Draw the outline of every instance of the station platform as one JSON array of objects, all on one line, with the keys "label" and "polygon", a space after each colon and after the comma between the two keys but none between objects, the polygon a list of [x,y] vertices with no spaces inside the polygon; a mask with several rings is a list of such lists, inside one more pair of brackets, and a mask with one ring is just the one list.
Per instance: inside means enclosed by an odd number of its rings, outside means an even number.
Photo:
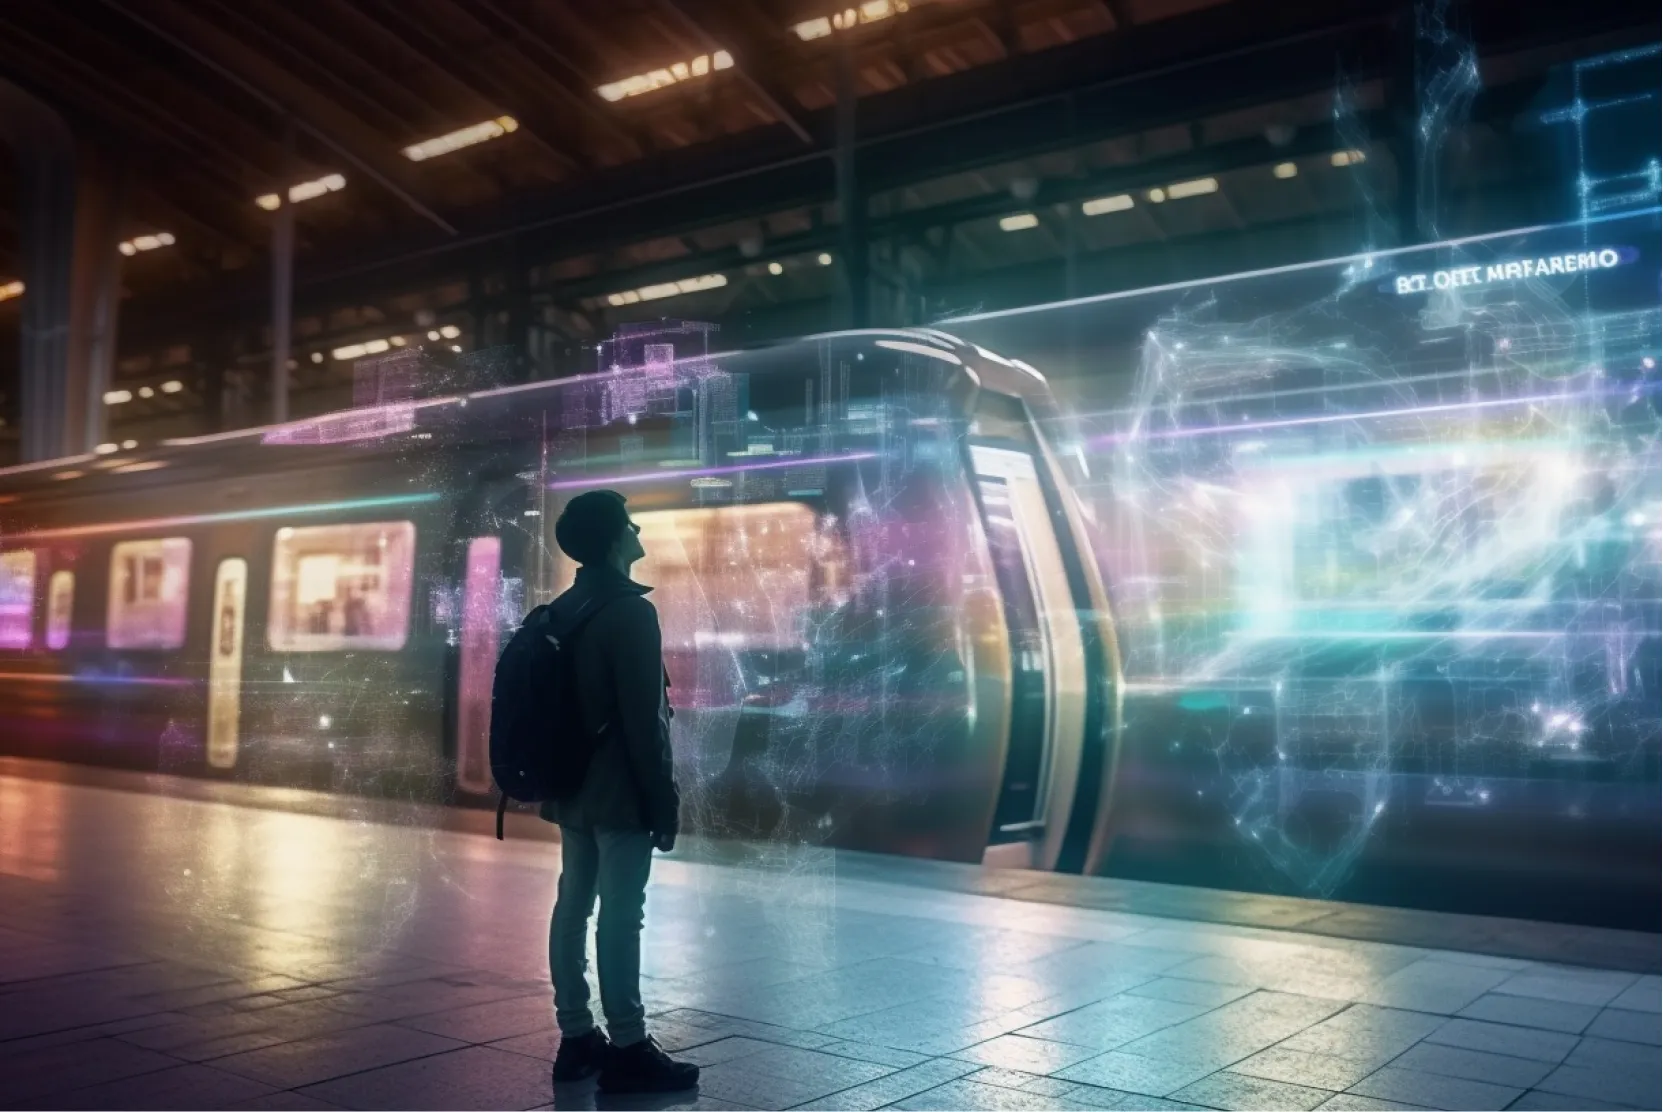
[{"label": "station platform", "polygon": [[655,861],[644,953],[650,1029],[666,1048],[705,1067],[698,1094],[612,1100],[586,1086],[553,1088],[548,1071],[557,1046],[547,981],[546,930],[559,863],[551,828],[518,815],[506,843],[489,838],[490,814],[17,760],[0,762],[0,1106],[20,1108],[583,1108],[1070,1109],[1659,1108],[1658,936],[874,857],[777,844],[693,843]]}]

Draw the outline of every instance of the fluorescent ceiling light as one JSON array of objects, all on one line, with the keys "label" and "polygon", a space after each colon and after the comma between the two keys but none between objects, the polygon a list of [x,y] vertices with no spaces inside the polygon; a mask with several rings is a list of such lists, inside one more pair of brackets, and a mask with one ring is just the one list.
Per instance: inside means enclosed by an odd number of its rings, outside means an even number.
[{"label": "fluorescent ceiling light", "polygon": [[600,86],[595,91],[605,100],[613,102],[651,92],[695,78],[702,77],[714,71],[730,68],[734,64],[731,55],[727,50],[718,50],[710,54],[701,55],[686,62],[679,62],[669,67],[652,70]]},{"label": "fluorescent ceiling light", "polygon": [[152,235],[138,236],[131,240],[122,242],[118,246],[122,255],[130,257],[141,252],[145,252],[166,246],[172,246],[175,242],[175,237],[170,233],[163,232]]},{"label": "fluorescent ceiling light", "polygon": [[1330,159],[1331,165],[1337,168],[1360,164],[1365,161],[1365,155],[1363,151],[1355,149],[1334,151]]},{"label": "fluorescent ceiling light", "polygon": [[514,117],[505,115],[414,144],[402,150],[408,160],[419,162],[500,137],[517,130],[518,124]]},{"label": "fluorescent ceiling light", "polygon": [[107,405],[125,404],[133,399],[132,391],[125,389],[107,390],[103,395],[103,402]]},{"label": "fluorescent ceiling light", "polygon": [[148,399],[155,395],[155,389],[147,385],[139,388],[138,395],[141,398]]},{"label": "fluorescent ceiling light", "polygon": [[1082,204],[1082,213],[1087,216],[1092,216],[1128,210],[1134,207],[1135,202],[1131,195],[1122,193],[1088,200]]},{"label": "fluorescent ceiling light", "polygon": [[768,270],[771,275],[779,275],[783,273],[783,265],[776,261],[768,263]]},{"label": "fluorescent ceiling light", "polygon": [[1219,185],[1217,180],[1214,176],[1175,183],[1167,187],[1167,196],[1172,199],[1179,199],[1210,194],[1218,191]]},{"label": "fluorescent ceiling light", "polygon": [[182,381],[178,380],[169,380],[164,382],[160,386],[161,392],[165,394],[173,394],[181,392],[184,388]]},{"label": "fluorescent ceiling light", "polygon": [[728,283],[726,276],[718,273],[705,275],[672,282],[660,283],[608,295],[606,300],[610,306],[617,307],[722,287]]},{"label": "fluorescent ceiling light", "polygon": [[439,336],[448,339],[454,339],[460,336],[461,332],[460,327],[453,324],[447,324],[438,329]]},{"label": "fluorescent ceiling light", "polygon": [[94,449],[94,452],[99,455],[106,455],[114,453],[119,450],[119,446],[113,442],[99,443]]},{"label": "fluorescent ceiling light", "polygon": [[20,297],[25,289],[25,284],[20,280],[16,280],[0,284],[0,302]]},{"label": "fluorescent ceiling light", "polygon": [[[345,177],[339,173],[327,175],[321,178],[295,185],[290,188],[288,196],[291,204],[307,201],[344,188]],[[268,211],[276,211],[280,206],[280,198],[275,192],[256,197],[255,204]]]},{"label": "fluorescent ceiling light", "polygon": [[807,20],[794,25],[791,30],[803,41],[809,41],[830,36],[835,31],[847,30],[860,24],[877,22],[908,10],[908,0],[868,0],[857,7],[850,7],[829,16]]},{"label": "fluorescent ceiling light", "polygon": [[1038,226],[1038,217],[1032,213],[1020,213],[1004,217],[999,220],[1001,230],[1008,232],[1030,229]]},{"label": "fluorescent ceiling light", "polygon": [[1155,187],[1147,190],[1147,199],[1152,203],[1162,203],[1168,198],[1165,190],[1159,187]]},{"label": "fluorescent ceiling light", "polygon": [[1296,163],[1290,161],[1276,164],[1273,168],[1273,174],[1275,178],[1282,180],[1290,179],[1296,176],[1298,172],[1298,168]]},{"label": "fluorescent ceiling light", "polygon": [[402,335],[383,339],[376,339],[333,349],[330,353],[331,357],[341,361],[352,360],[368,355],[384,353],[393,347],[403,347],[405,342]]},{"label": "fluorescent ceiling light", "polygon": [[831,254],[822,252],[817,257],[817,262],[823,266],[830,266],[833,260]]}]

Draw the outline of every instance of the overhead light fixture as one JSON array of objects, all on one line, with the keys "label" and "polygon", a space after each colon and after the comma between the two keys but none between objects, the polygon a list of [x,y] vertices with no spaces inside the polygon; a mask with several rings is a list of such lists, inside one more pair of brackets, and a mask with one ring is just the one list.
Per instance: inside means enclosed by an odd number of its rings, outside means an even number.
[{"label": "overhead light fixture", "polygon": [[334,349],[330,353],[331,357],[340,361],[352,360],[368,355],[383,353],[396,346],[403,346],[403,337],[391,337],[391,338],[371,340]]},{"label": "overhead light fixture", "polygon": [[791,30],[803,41],[809,41],[830,36],[835,31],[847,30],[861,24],[877,22],[908,10],[907,0],[869,0],[858,7],[850,7],[828,16],[807,20],[794,25]]},{"label": "overhead light fixture", "polygon": [[139,397],[147,399],[155,396],[155,390],[149,386],[141,386],[138,391]]},{"label": "overhead light fixture", "polygon": [[460,336],[461,330],[459,326],[452,324],[441,326],[438,330],[440,336],[447,339],[454,339]]},{"label": "overhead light fixture", "polygon": [[16,280],[0,284],[0,302],[20,297],[24,293],[25,285],[21,280]]},{"label": "overhead light fixture", "polygon": [[124,450],[134,450],[137,446],[137,441],[133,439],[128,439],[121,442],[121,448]]},{"label": "overhead light fixture", "polygon": [[686,62],[678,62],[671,66],[652,70],[600,86],[595,91],[604,99],[613,102],[651,92],[733,66],[732,54],[725,50],[718,50],[710,54],[701,55]]},{"label": "overhead light fixture", "polygon": [[606,300],[610,306],[617,307],[727,286],[727,277],[719,273],[646,286],[608,295]]},{"label": "overhead light fixture", "polygon": [[822,252],[817,257],[818,265],[827,266],[831,265],[833,260],[831,254]]},{"label": "overhead light fixture", "polygon": [[408,160],[420,162],[512,133],[519,127],[514,117],[505,115],[405,147],[402,152]]},{"label": "overhead light fixture", "polygon": [[147,460],[124,463],[111,469],[112,473],[121,474],[144,472],[164,468],[168,465],[166,461],[160,460]]},{"label": "overhead light fixture", "polygon": [[[295,185],[289,189],[288,197],[291,204],[304,202],[344,188],[345,180],[343,175],[337,173],[327,175],[321,178]],[[256,197],[255,202],[259,207],[268,211],[276,211],[280,206],[279,194],[270,193]]]},{"label": "overhead light fixture", "polygon": [[1165,190],[1159,187],[1155,187],[1148,190],[1146,195],[1148,200],[1152,203],[1158,204],[1164,202],[1167,198]]},{"label": "overhead light fixture", "polygon": [[1032,213],[1020,213],[1002,217],[999,221],[999,226],[1003,231],[1011,232],[1035,228],[1039,223],[1036,215]]},{"label": "overhead light fixture", "polygon": [[106,455],[115,453],[119,450],[119,446],[113,442],[99,443],[94,449],[94,452],[99,455]]},{"label": "overhead light fixture", "polygon": [[768,263],[768,272],[772,275],[778,276],[783,273],[784,268],[781,263],[776,261]]},{"label": "overhead light fixture", "polygon": [[1298,172],[1298,168],[1296,163],[1290,161],[1276,164],[1273,168],[1273,173],[1274,177],[1280,180],[1285,180],[1290,179],[1296,176]]},{"label": "overhead light fixture", "polygon": [[452,352],[459,353],[462,351],[462,347],[460,345],[456,345],[452,344],[450,349]]},{"label": "overhead light fixture", "polygon": [[1207,177],[1175,183],[1167,187],[1167,196],[1171,199],[1181,199],[1209,194],[1217,192],[1219,184],[1215,177]]},{"label": "overhead light fixture", "polygon": [[1333,152],[1330,158],[1331,166],[1338,168],[1361,164],[1367,159],[1364,152],[1355,148]]},{"label": "overhead light fixture", "polygon": [[184,388],[184,384],[179,380],[169,380],[164,382],[160,386],[161,392],[165,394],[173,394],[181,392]]},{"label": "overhead light fixture", "polygon": [[427,331],[427,339],[430,341],[436,341],[440,339],[441,335],[437,329]]},{"label": "overhead light fixture", "polygon": [[1134,198],[1129,194],[1124,193],[1096,198],[1083,202],[1081,208],[1083,215],[1090,217],[1110,213],[1128,210],[1134,207]]},{"label": "overhead light fixture", "polygon": [[323,353],[318,351],[311,352],[310,359],[313,364],[321,364],[324,360],[325,357]]},{"label": "overhead light fixture", "polygon": [[118,249],[125,256],[130,257],[142,252],[146,252],[175,244],[175,238],[171,233],[162,232],[152,235],[139,236],[119,244]]},{"label": "overhead light fixture", "polygon": [[106,391],[103,395],[103,402],[107,405],[125,404],[133,400],[133,393],[125,388]]}]

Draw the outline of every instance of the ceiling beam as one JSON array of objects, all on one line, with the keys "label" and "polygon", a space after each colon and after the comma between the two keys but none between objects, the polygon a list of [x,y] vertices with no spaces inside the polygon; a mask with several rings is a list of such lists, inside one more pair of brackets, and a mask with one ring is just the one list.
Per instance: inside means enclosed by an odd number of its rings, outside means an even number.
[{"label": "ceiling beam", "polygon": [[711,53],[719,49],[725,50],[734,58],[734,69],[744,84],[762,101],[769,112],[804,144],[814,144],[814,136],[797,111],[787,105],[792,96],[766,76],[766,70],[760,59],[768,57],[764,36],[733,17],[733,8],[724,10],[719,28],[720,40],[704,20],[694,18],[684,7],[685,0],[659,0],[659,7],[700,44],[703,51]]},{"label": "ceiling beam", "polygon": [[615,138],[628,142],[639,151],[644,145],[599,100],[587,74],[537,32],[503,9],[492,0],[472,0],[471,7],[486,16],[508,32],[507,40],[520,54],[534,53],[557,69],[569,75],[567,80],[556,78],[544,68],[539,67],[547,79],[546,84],[593,126]]},{"label": "ceiling beam", "polygon": [[[346,129],[360,134],[348,139],[313,121],[309,115],[335,116],[337,128],[348,119],[329,101],[256,52],[249,50],[218,28],[211,25],[193,11],[174,3],[166,6],[172,26],[185,29],[182,35],[117,0],[103,0],[105,5],[183,53],[270,109],[280,119],[292,120],[294,126],[337,154],[350,166],[382,186],[413,211],[449,235],[456,235],[456,228],[427,205],[401,180],[409,177],[408,171],[395,165],[383,150],[386,138],[352,120]],[[282,97],[266,91],[262,84],[284,88]],[[215,54],[235,58],[235,67],[220,61]],[[259,75],[260,85],[237,70]]]},{"label": "ceiling beam", "polygon": [[[535,110],[530,110],[493,75],[470,69],[465,73],[457,68],[458,54],[454,45],[426,27],[420,19],[413,19],[407,10],[388,0],[367,0],[382,17],[373,21],[382,34],[468,92],[490,113],[511,109],[525,137],[564,170],[581,169],[580,159],[553,138],[562,131]],[[418,37],[427,45],[417,45],[413,37]]]}]

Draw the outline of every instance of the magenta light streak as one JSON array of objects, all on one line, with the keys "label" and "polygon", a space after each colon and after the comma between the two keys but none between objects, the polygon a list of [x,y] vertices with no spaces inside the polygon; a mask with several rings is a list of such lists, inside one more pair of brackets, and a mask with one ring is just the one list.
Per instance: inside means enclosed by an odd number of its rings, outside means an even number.
[{"label": "magenta light streak", "polygon": [[555,490],[600,487],[675,478],[711,476],[799,466],[808,466],[867,460],[878,457],[876,452],[862,452],[838,456],[778,459],[756,464],[743,464],[679,470],[664,470],[631,475],[600,476],[550,482],[546,489]]},{"label": "magenta light streak", "polygon": [[[1448,412],[1579,400],[1589,395],[1585,393],[1572,393],[1496,399],[1402,408],[1391,410],[1330,414],[1279,420],[1176,429],[1145,433],[1116,433],[1094,438],[1089,442],[1092,446],[1147,440],[1182,438],[1226,433],[1259,431],[1346,421],[1357,421],[1408,416],[1422,416]],[[1230,404],[1228,399],[1220,399],[1218,405]]]}]

